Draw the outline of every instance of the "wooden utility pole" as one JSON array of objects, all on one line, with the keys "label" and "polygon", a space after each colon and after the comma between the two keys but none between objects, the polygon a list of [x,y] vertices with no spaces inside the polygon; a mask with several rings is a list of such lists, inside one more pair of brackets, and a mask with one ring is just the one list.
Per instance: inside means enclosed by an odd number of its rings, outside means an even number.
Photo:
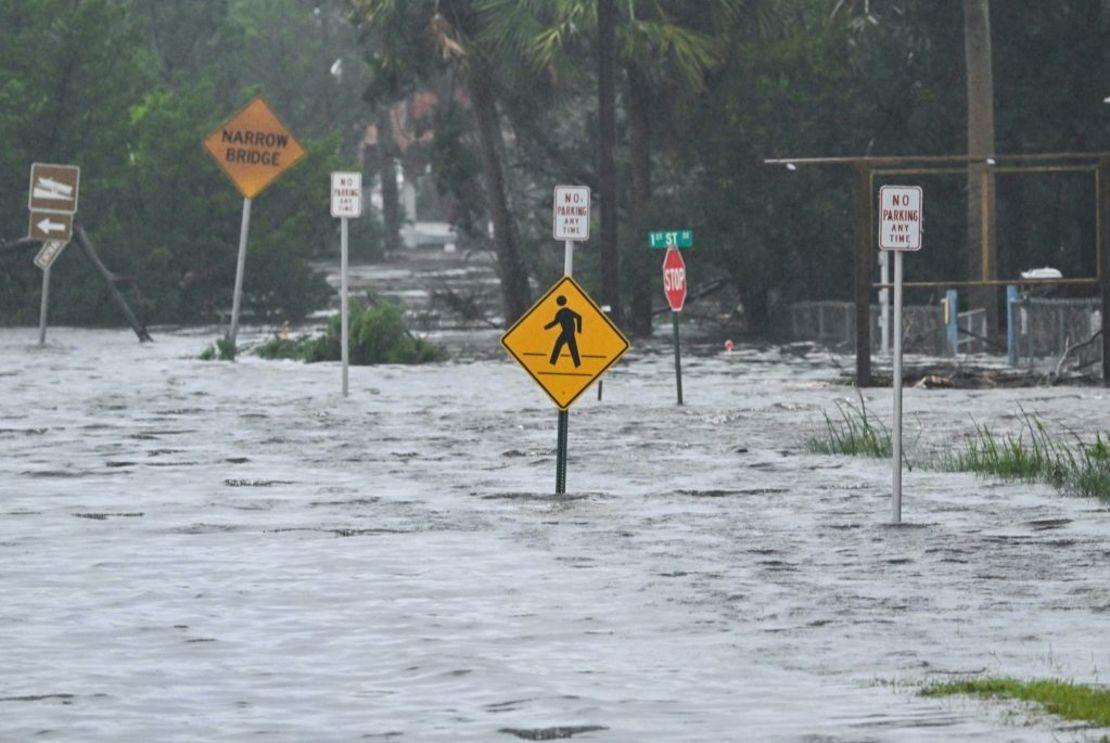
[{"label": "wooden utility pole", "polygon": [[871,285],[871,267],[875,257],[875,249],[872,238],[871,197],[870,167],[863,161],[857,161],[853,168],[854,181],[853,188],[854,198],[853,225],[854,247],[854,298],[856,309],[856,379],[858,387],[868,387],[872,385],[871,372],[870,307]]},{"label": "wooden utility pole", "polygon": [[1099,159],[1096,180],[1098,199],[1096,206],[1098,230],[1099,282],[1101,299],[1102,339],[1102,379],[1104,387],[1110,387],[1110,275],[1110,157],[1104,156]]},{"label": "wooden utility pole", "polygon": [[[989,0],[963,0],[966,66],[968,155],[973,158],[969,165],[967,188],[967,219],[968,279],[991,280],[997,278],[997,244],[995,224],[995,178],[988,160],[995,155],[992,63]],[[987,334],[989,338],[997,332],[999,317],[997,287],[971,287],[969,292],[970,308],[983,307],[987,313]]]},{"label": "wooden utility pole", "polygon": [[520,249],[513,216],[509,206],[501,157],[504,146],[499,112],[493,90],[493,67],[480,51],[474,51],[467,66],[465,79],[477,128],[479,151],[487,205],[493,229],[493,236],[502,288],[505,326],[509,327],[530,308],[530,289],[526,267]]}]

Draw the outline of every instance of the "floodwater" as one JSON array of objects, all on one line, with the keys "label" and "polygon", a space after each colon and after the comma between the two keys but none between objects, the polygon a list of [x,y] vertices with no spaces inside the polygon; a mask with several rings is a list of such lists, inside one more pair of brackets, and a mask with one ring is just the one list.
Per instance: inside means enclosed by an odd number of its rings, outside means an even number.
[{"label": "floodwater", "polygon": [[[155,330],[155,343],[140,345],[128,331],[51,328],[48,347],[38,349],[36,329],[0,329],[0,740],[165,741],[493,741],[571,739],[586,741],[1092,741],[1104,734],[1003,704],[920,697],[920,685],[976,673],[1105,682],[1110,666],[1110,509],[1105,502],[1064,496],[1040,485],[1012,484],[916,469],[905,474],[904,527],[890,526],[889,461],[808,455],[803,444],[854,390],[836,382],[843,359],[803,348],[702,348],[684,359],[685,406],[676,406],[669,345],[640,343],[605,379],[603,401],[590,389],[571,410],[568,495],[554,497],[556,413],[530,379],[497,349],[495,331],[438,336],[452,348],[478,348],[439,366],[352,368],[350,398],[340,397],[338,365],[240,359],[236,364],[198,361],[216,329]],[[960,437],[978,422],[1017,432],[1021,409],[1084,434],[1110,428],[1110,402],[1102,388],[906,391],[909,455]],[[890,390],[867,390],[871,414],[888,417]]]}]

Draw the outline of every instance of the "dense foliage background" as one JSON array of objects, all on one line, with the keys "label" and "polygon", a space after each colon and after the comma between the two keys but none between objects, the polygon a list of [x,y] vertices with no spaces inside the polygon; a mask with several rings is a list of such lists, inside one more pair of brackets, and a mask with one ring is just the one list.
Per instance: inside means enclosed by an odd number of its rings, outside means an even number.
[{"label": "dense foliage background", "polygon": [[[135,278],[131,293],[148,322],[212,321],[230,305],[241,198],[199,146],[204,134],[261,91],[310,152],[254,204],[245,306],[259,317],[296,320],[327,301],[327,289],[308,261],[333,251],[336,227],[327,210],[327,172],[355,166],[361,134],[391,106],[421,89],[435,90],[442,101],[428,125],[435,137],[402,153],[384,153],[415,171],[429,171],[472,247],[516,251],[533,288],[551,282],[561,270],[561,254],[550,236],[550,188],[558,182],[598,185],[597,0],[196,0],[0,0],[0,242],[25,233],[27,173],[33,160],[82,166],[81,219],[110,267]],[[645,249],[646,228],[693,228],[698,281],[720,276],[732,287],[755,331],[766,327],[778,305],[802,298],[848,298],[851,285],[850,173],[843,168],[785,170],[762,165],[764,157],[962,153],[967,149],[963,9],[958,0],[620,0],[616,2],[616,142],[621,300],[631,325],[643,328],[645,296],[649,311],[660,256]],[[997,153],[1110,150],[1110,81],[1104,49],[1110,10],[1104,0],[996,1],[990,3]],[[1070,276],[1094,274],[1094,182],[1088,174],[998,178],[999,225],[1003,275],[1051,264]],[[913,278],[964,279],[966,182],[960,175],[927,180],[928,259],[913,262]],[[60,260],[53,305],[58,322],[117,322],[98,279],[78,260]],[[0,252],[0,320],[30,323],[37,312],[38,273],[26,252]],[[509,229],[486,229],[497,203],[484,185],[483,94],[493,99]],[[374,256],[390,237],[379,216],[359,224],[355,249]],[[575,266],[591,288],[600,282],[600,250],[586,249]]]}]

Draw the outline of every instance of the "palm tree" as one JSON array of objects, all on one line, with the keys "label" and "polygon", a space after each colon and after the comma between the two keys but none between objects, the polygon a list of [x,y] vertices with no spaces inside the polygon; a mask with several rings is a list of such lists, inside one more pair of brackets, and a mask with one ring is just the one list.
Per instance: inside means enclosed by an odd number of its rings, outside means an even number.
[{"label": "palm tree", "polygon": [[616,314],[621,312],[618,264],[616,177],[607,150],[616,104],[616,86],[608,83],[610,21],[617,62],[623,68],[630,154],[629,203],[631,229],[625,231],[624,254],[632,259],[625,264],[632,279],[630,329],[633,334],[644,335],[651,333],[651,262],[643,253],[651,205],[652,122],[658,113],[654,104],[660,89],[668,89],[679,99],[703,91],[703,75],[722,60],[719,32],[722,19],[734,16],[742,0],[715,0],[711,3],[685,3],[680,0],[505,0],[483,0],[483,9],[490,19],[486,27],[493,45],[510,57],[559,82],[574,83],[574,57],[591,35],[597,39],[599,139],[598,175],[602,220],[602,294]]},{"label": "palm tree", "polygon": [[659,117],[661,97],[684,102],[704,91],[704,75],[721,62],[723,54],[721,30],[726,28],[739,8],[736,0],[718,0],[711,5],[699,5],[693,9],[678,5],[671,12],[660,3],[646,4],[643,9],[630,2],[622,40],[622,56],[627,84],[627,114],[630,157],[630,228],[625,253],[636,258],[628,262],[632,281],[629,331],[638,336],[651,335],[652,275],[656,267],[641,257],[647,232],[653,228],[687,225],[651,225],[653,124]]},{"label": "palm tree", "polygon": [[475,0],[349,0],[356,17],[374,36],[379,48],[378,57],[379,67],[430,84],[442,64],[458,71],[471,105],[479,146],[483,183],[501,282],[505,324],[510,325],[529,308],[530,292],[526,268],[521,256],[515,225],[508,203],[501,155],[504,145],[495,89],[496,77],[490,49],[480,40],[482,15]]}]

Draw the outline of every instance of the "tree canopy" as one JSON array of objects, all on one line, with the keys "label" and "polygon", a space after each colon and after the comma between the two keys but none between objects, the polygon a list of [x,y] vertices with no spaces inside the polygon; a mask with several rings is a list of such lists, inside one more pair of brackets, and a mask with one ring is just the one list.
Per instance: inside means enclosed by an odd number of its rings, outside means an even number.
[{"label": "tree canopy", "polygon": [[[425,89],[439,101],[425,127],[431,133],[402,158],[406,168],[428,169],[471,246],[497,252],[506,289],[506,317],[562,271],[550,231],[550,189],[558,182],[599,186],[598,0],[196,0],[0,0],[0,242],[25,235],[27,174],[31,162],[73,163],[82,166],[81,219],[113,268],[134,278],[132,292],[151,322],[214,320],[230,304],[240,198],[199,145],[204,136],[254,94],[263,93],[310,154],[271,188],[254,208],[245,306],[257,316],[297,320],[327,302],[328,292],[309,262],[332,248],[335,228],[326,208],[328,170],[355,168],[366,128],[389,123],[382,113]],[[968,150],[964,20],[961,4],[924,0],[616,0],[615,161],[622,314],[637,333],[649,330],[659,256],[646,250],[647,229],[693,229],[698,277],[722,279],[732,289],[754,331],[766,329],[782,304],[802,298],[848,298],[851,284],[850,175],[832,168],[786,172],[762,164],[768,156],[955,155]],[[989,2],[997,153],[1110,150],[1109,62],[1103,50],[1109,21],[1103,0],[1059,0],[1051,3]],[[1047,263],[1074,277],[1094,274],[1094,182],[1083,173],[997,178],[1000,275]],[[929,260],[914,268],[916,277],[959,280],[967,265],[966,178],[928,177]],[[76,261],[60,261],[55,317],[64,322],[114,322],[105,294]],[[27,255],[0,251],[0,320],[27,323],[36,312],[37,274]],[[575,270],[592,290],[601,288],[601,249],[579,251]],[[364,219],[364,255],[378,251],[383,229]],[[376,162],[392,166],[399,155],[383,147]]]}]

